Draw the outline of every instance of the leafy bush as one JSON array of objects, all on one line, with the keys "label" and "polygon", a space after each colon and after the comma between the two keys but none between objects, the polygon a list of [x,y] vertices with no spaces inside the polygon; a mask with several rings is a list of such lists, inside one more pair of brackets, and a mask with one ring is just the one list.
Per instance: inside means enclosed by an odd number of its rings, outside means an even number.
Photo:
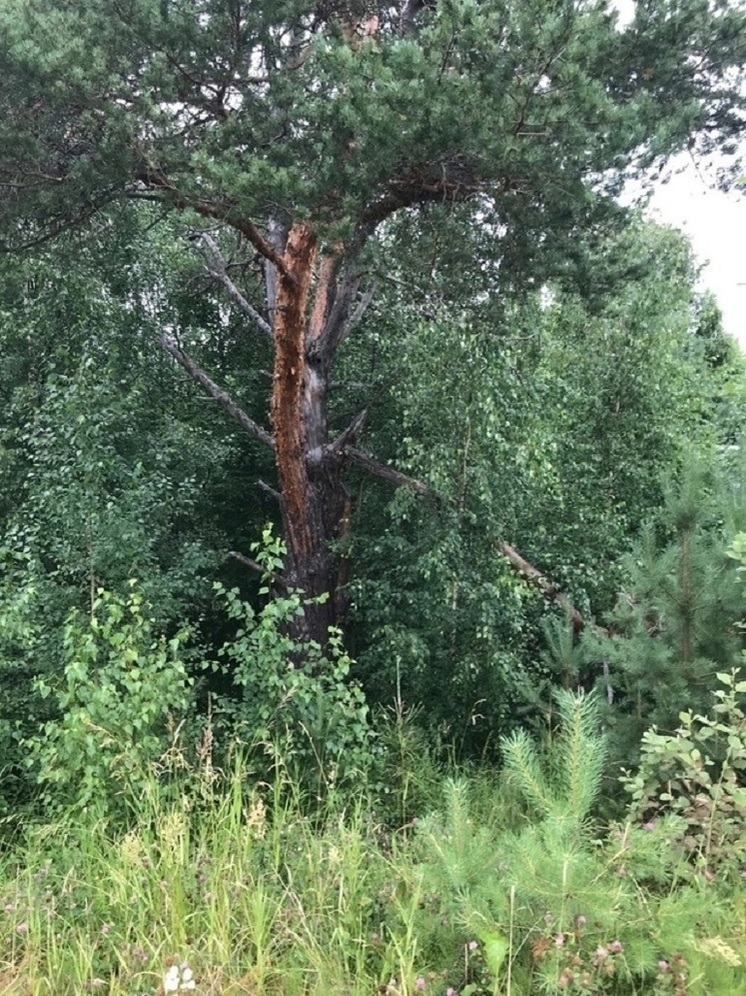
[{"label": "leafy bush", "polygon": [[[269,599],[259,612],[240,597],[237,589],[227,590],[219,583],[214,588],[225,601],[229,618],[239,623],[233,638],[218,651],[223,663],[213,665],[231,678],[237,694],[222,696],[217,708],[225,732],[250,744],[282,744],[283,761],[315,775],[320,785],[328,787],[338,781],[341,775],[357,772],[371,760],[374,738],[364,695],[358,684],[350,680],[351,661],[344,648],[340,631],[332,630],[325,648],[312,641],[301,643],[290,634],[288,623],[302,612],[303,600],[295,590]],[[257,559],[266,571],[262,594],[268,595],[270,579],[281,570],[284,546],[267,527],[262,542],[252,545]]]},{"label": "leafy bush", "polygon": [[40,733],[27,739],[28,762],[43,787],[43,801],[53,806],[111,808],[122,795],[137,794],[149,771],[167,747],[176,721],[189,712],[191,680],[179,655],[185,635],[180,633],[169,640],[155,633],[149,605],[144,601],[136,582],[132,580],[125,598],[100,589],[88,620],[78,611],[71,612],[64,629],[63,647],[65,663],[61,682],[45,676],[35,681],[40,696],[54,699],[60,715],[44,723]]},{"label": "leafy bush", "polygon": [[631,815],[643,821],[651,820],[665,812],[676,813],[682,821],[676,840],[708,874],[727,869],[739,872],[746,861],[746,841],[743,830],[746,813],[746,716],[742,704],[746,689],[746,680],[739,680],[738,669],[730,673],[718,673],[718,679],[724,687],[714,693],[716,700],[711,717],[688,712],[680,713],[681,726],[672,734],[661,734],[654,728],[643,735],[641,765],[635,774],[627,774],[621,779],[631,797]]}]

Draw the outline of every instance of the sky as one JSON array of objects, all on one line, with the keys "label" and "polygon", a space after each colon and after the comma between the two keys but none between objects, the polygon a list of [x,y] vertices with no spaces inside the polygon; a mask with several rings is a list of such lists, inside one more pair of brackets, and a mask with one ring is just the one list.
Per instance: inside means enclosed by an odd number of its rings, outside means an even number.
[{"label": "sky", "polygon": [[683,166],[682,172],[674,174],[668,182],[658,185],[649,205],[648,214],[654,219],[681,229],[691,240],[697,261],[703,266],[700,278],[701,286],[714,292],[722,309],[725,329],[740,342],[742,349],[746,350],[746,188],[730,190],[727,194],[717,188],[712,177],[700,171],[693,162],[679,161]]},{"label": "sky", "polygon": [[[701,285],[714,293],[722,310],[725,329],[740,342],[742,350],[746,350],[746,187],[725,192],[718,190],[712,174],[704,171],[684,156],[673,162],[676,170],[667,182],[658,185],[650,203],[649,213],[654,219],[681,229],[690,238],[697,260],[703,267],[700,279]],[[619,15],[618,27],[623,28],[634,16],[634,0],[610,0]]]}]

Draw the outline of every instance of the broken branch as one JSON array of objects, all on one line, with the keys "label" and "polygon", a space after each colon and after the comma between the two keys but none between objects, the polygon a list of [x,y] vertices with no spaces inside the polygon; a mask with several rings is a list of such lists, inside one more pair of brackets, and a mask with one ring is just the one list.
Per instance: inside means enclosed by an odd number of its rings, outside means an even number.
[{"label": "broken branch", "polygon": [[219,387],[209,376],[176,342],[172,337],[165,334],[161,336],[161,345],[203,389],[216,402],[247,432],[270,447],[274,449],[274,441],[271,434],[247,415],[225,390]]}]

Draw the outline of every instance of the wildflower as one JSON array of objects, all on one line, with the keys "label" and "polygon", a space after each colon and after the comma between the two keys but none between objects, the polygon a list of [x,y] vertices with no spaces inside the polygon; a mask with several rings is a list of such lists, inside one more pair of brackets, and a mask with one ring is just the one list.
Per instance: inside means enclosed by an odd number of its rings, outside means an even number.
[{"label": "wildflower", "polygon": [[558,982],[560,988],[565,989],[569,988],[574,980],[574,974],[570,968],[564,968],[560,976]]},{"label": "wildflower", "polygon": [[6,913],[10,913],[15,911],[17,907],[15,903],[9,903],[5,905],[4,910]]},{"label": "wildflower", "polygon": [[581,914],[576,917],[576,923],[577,927],[581,927],[585,925],[587,921],[586,917]]},{"label": "wildflower", "polygon": [[467,946],[469,951],[472,952],[476,951],[478,947],[478,944],[476,940],[472,940],[470,941],[469,941]]},{"label": "wildflower", "polygon": [[196,989],[196,984],[194,980],[192,970],[185,964],[181,966],[174,964],[168,970],[165,975],[163,985],[164,993],[176,993],[189,991]]},{"label": "wildflower", "polygon": [[556,947],[561,947],[564,945],[566,938],[564,933],[556,933],[554,942]]},{"label": "wildflower", "polygon": [[653,830],[655,825],[654,821],[650,820],[652,821],[648,821],[644,824],[643,825],[643,829],[647,831],[651,831]]},{"label": "wildflower", "polygon": [[99,977],[95,977],[91,982],[91,988],[101,988],[106,985],[106,981]]},{"label": "wildflower", "polygon": [[420,976],[415,981],[415,987],[418,991],[422,991],[426,986],[426,982],[424,978]]},{"label": "wildflower", "polygon": [[614,940],[609,946],[610,952],[615,954],[620,953],[624,950],[623,945],[619,940]]},{"label": "wildflower", "polygon": [[658,968],[660,972],[666,972],[669,968],[669,963],[665,960],[662,959],[658,961]]},{"label": "wildflower", "polygon": [[608,957],[609,952],[607,948],[603,946],[598,946],[596,950],[595,964],[598,965],[599,964]]},{"label": "wildflower", "polygon": [[17,933],[22,934],[26,934],[29,930],[29,926],[27,922],[22,922],[16,926]]},{"label": "wildflower", "polygon": [[456,990],[452,987],[448,987],[446,991],[446,992],[445,996],[456,996]]}]

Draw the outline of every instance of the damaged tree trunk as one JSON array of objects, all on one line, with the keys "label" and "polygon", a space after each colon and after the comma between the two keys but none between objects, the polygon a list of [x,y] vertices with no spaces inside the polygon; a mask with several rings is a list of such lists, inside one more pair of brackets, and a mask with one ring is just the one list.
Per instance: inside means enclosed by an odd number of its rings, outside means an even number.
[{"label": "damaged tree trunk", "polygon": [[[347,463],[392,485],[448,501],[417,480],[376,459],[355,444],[367,414],[364,409],[333,439],[329,436],[328,404],[333,364],[339,346],[362,317],[373,296],[373,287],[359,296],[358,258],[363,238],[347,247],[338,244],[323,252],[310,225],[298,222],[279,238],[276,231],[269,242],[252,226],[241,229],[265,258],[269,322],[246,301],[231,280],[214,240],[204,235],[210,258],[209,270],[261,332],[273,338],[274,362],[271,407],[272,434],[249,417],[226,391],[217,384],[168,333],[162,336],[162,345],[185,370],[249,435],[274,449],[279,489],[259,483],[278,499],[287,554],[282,575],[273,576],[272,583],[284,591],[295,589],[303,596],[303,610],[291,623],[291,634],[299,641],[313,640],[322,647],[327,643],[330,627],[343,628],[346,606],[345,587],[350,563],[338,547],[349,533],[350,499],[341,474]],[[498,549],[519,572],[566,611],[576,631],[588,624],[567,597],[510,545],[501,541]],[[263,570],[257,562],[234,550],[229,554],[253,570]]]},{"label": "damaged tree trunk", "polygon": [[298,617],[295,636],[325,644],[330,626],[341,625],[342,594],[339,587],[338,564],[332,544],[339,538],[345,516],[346,494],[341,478],[341,454],[328,444],[328,389],[333,350],[326,325],[332,294],[333,258],[324,258],[316,274],[317,240],[309,226],[300,222],[290,228],[283,254],[284,269],[278,273],[273,328],[275,351],[271,411],[287,560],[284,574],[288,585],[301,590],[306,601],[304,613]]}]

